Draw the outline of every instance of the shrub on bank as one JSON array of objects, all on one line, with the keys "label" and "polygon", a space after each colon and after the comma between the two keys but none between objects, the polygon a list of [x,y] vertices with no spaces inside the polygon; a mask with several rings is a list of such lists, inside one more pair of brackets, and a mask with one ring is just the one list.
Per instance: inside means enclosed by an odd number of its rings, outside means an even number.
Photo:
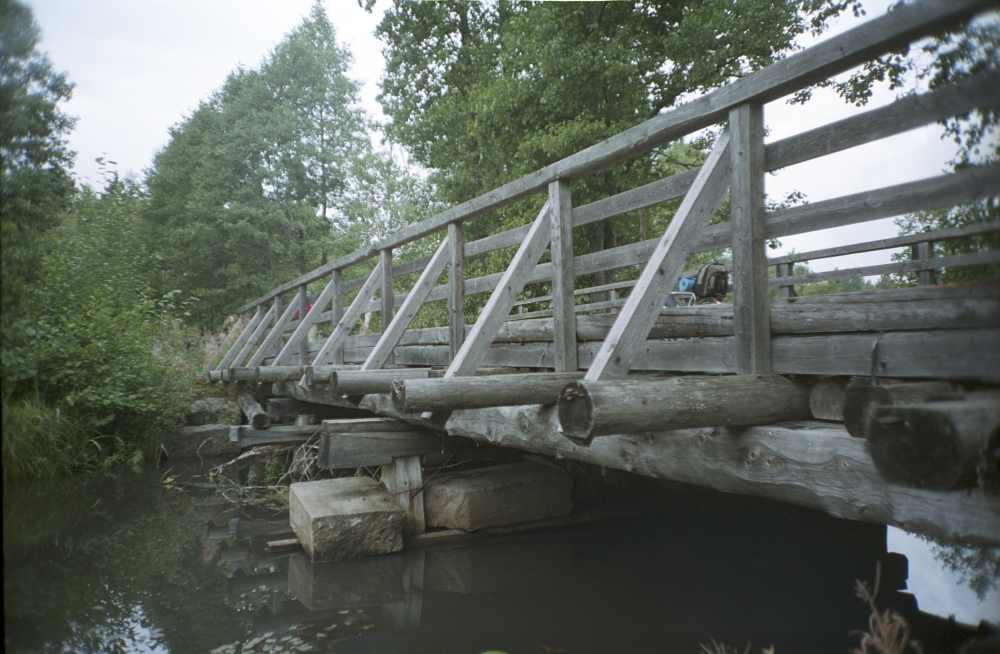
[{"label": "shrub on bank", "polygon": [[137,189],[116,181],[100,196],[85,191],[78,197],[69,216],[46,237],[45,253],[31,295],[16,323],[17,335],[6,334],[3,356],[3,477],[40,477],[78,468],[107,465],[125,460],[140,461],[158,433],[175,425],[190,401],[197,355],[179,318],[184,311],[173,294],[157,298],[149,290],[155,267],[138,217],[143,198]]}]

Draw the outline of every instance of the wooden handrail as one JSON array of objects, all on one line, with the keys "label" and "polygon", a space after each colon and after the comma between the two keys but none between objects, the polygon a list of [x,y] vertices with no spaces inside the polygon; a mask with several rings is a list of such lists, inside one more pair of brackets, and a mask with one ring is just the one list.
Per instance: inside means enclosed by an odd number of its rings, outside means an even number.
[{"label": "wooden handrail", "polygon": [[244,312],[290,290],[377,255],[380,251],[397,247],[442,229],[451,223],[473,219],[489,211],[545,189],[550,182],[595,173],[623,160],[639,156],[661,144],[724,120],[730,109],[743,104],[767,102],[844,71],[926,35],[958,23],[991,6],[991,0],[925,0],[918,3],[904,5],[880,17],[871,20],[689,102],[672,109],[565,158],[420,222],[409,225],[381,242],[364,248],[319,267],[277,287],[240,308],[238,312]]}]

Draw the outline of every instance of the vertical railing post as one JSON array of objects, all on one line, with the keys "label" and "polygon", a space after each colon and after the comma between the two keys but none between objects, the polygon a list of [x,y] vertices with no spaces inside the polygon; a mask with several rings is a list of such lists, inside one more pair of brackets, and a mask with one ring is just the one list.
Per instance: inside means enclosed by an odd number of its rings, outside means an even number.
[{"label": "vertical railing post", "polygon": [[464,273],[464,251],[465,247],[464,226],[460,221],[448,224],[447,236],[449,244],[448,299],[449,335],[449,345],[450,351],[449,362],[453,360],[465,338],[465,325],[464,306],[465,302]]},{"label": "vertical railing post", "polygon": [[[794,262],[783,263],[778,263],[775,267],[776,277],[780,278],[786,276],[793,276]],[[791,298],[797,296],[794,285],[782,285],[778,288],[783,298]]]},{"label": "vertical railing post", "polygon": [[[308,292],[306,283],[298,286],[299,320],[301,321],[305,320],[307,314],[308,302]],[[299,350],[299,365],[303,366],[307,365],[309,359],[308,354],[308,331],[300,341]]]},{"label": "vertical railing post", "polygon": [[[343,311],[341,298],[343,281],[342,276],[342,270],[336,269],[331,272],[331,281],[333,285],[333,297],[331,303],[331,332],[336,326],[342,317]],[[342,345],[338,345],[332,353],[331,360],[334,365],[342,365],[344,362],[344,350]]]},{"label": "vertical railing post", "polygon": [[[925,241],[911,245],[911,258],[916,261],[925,261],[933,258],[933,243],[929,241]],[[924,269],[918,271],[918,284],[922,286],[927,286],[936,284],[936,271],[932,269]]]},{"label": "vertical railing post", "polygon": [[578,369],[575,309],[574,294],[575,280],[572,232],[572,202],[569,181],[557,180],[548,185],[551,237],[550,249],[552,264],[552,297],[554,337],[554,367],[557,372],[574,371]]},{"label": "vertical railing post", "polygon": [[[387,248],[380,251],[380,258],[379,263],[382,272],[381,277],[381,332],[385,333],[388,328],[393,316],[394,306],[393,280],[392,273],[392,249]],[[389,355],[384,364],[391,365],[393,361],[393,356]]]},{"label": "vertical railing post", "polygon": [[766,373],[771,371],[770,332],[770,306],[768,295],[767,262],[765,250],[763,108],[761,104],[743,104],[730,111],[729,122],[731,137],[731,211],[734,289],[734,326],[737,370],[741,373]]}]

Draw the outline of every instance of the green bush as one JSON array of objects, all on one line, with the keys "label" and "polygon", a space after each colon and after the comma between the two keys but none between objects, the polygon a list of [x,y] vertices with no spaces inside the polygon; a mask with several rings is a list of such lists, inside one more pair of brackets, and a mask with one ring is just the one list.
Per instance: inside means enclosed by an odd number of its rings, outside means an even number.
[{"label": "green bush", "polygon": [[[76,467],[99,465],[141,457],[159,432],[175,425],[189,402],[195,373],[194,353],[187,350],[188,339],[180,321],[184,308],[176,305],[174,293],[156,299],[149,291],[151,278],[147,242],[138,218],[144,199],[136,187],[116,181],[100,196],[84,191],[63,223],[48,235],[38,281],[22,316],[19,346],[4,350],[4,476],[38,476]],[[11,410],[15,418],[6,419],[6,411]]]}]

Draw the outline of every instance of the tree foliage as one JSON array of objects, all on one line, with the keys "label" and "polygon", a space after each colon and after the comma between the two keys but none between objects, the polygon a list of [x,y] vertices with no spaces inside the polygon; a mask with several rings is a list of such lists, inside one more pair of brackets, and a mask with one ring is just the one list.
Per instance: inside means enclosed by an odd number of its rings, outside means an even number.
[{"label": "tree foliage", "polygon": [[67,146],[67,137],[74,121],[60,109],[59,104],[69,99],[73,87],[62,74],[54,71],[47,57],[38,51],[40,33],[29,9],[15,0],[0,0],[0,179],[0,251],[2,255],[2,279],[0,283],[0,322],[4,354],[3,369],[8,368],[7,351],[23,341],[25,327],[23,306],[30,292],[30,285],[37,281],[41,253],[40,236],[54,227],[73,190],[70,168],[73,154]]},{"label": "tree foliage", "polygon": [[[162,272],[157,286],[163,291],[176,289],[197,299],[191,311],[197,324],[216,328],[235,308],[272,287],[325,261],[352,251],[375,234],[384,232],[389,210],[393,220],[407,222],[419,217],[430,199],[426,185],[372,147],[368,134],[369,122],[358,104],[358,85],[347,76],[351,54],[336,43],[336,31],[320,4],[315,4],[310,14],[274,48],[257,69],[238,69],[194,113],[171,130],[171,141],[156,157],[147,179],[151,199],[147,216],[159,244],[156,254]],[[393,202],[397,209],[387,210],[382,202]]]}]

